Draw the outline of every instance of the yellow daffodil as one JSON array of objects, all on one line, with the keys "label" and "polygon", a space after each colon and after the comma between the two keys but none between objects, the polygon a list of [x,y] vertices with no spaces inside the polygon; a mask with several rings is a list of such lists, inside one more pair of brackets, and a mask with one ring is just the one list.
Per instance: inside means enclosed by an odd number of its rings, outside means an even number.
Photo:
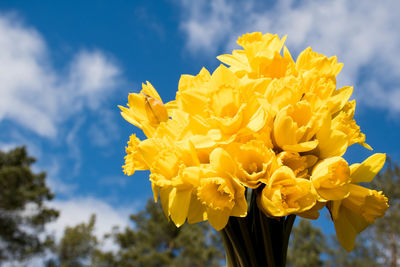
[{"label": "yellow daffodil", "polygon": [[358,126],[353,118],[355,110],[355,106],[356,104],[354,100],[353,101],[347,102],[344,106],[342,110],[332,119],[332,129],[338,130],[342,132],[347,136],[348,146],[352,145],[352,144],[356,143],[360,144],[369,149],[372,150],[372,149],[369,145],[365,143],[365,135],[360,131],[360,127]]},{"label": "yellow daffodil", "polygon": [[328,58],[326,56],[313,51],[309,46],[308,48],[301,52],[298,57],[296,61],[296,69],[304,76],[311,76],[315,75],[320,76],[336,76],[341,70],[344,64],[340,63],[337,63],[337,59],[336,56]]},{"label": "yellow daffodil", "polygon": [[220,148],[216,148],[210,155],[210,165],[211,171],[206,176],[200,179],[200,183],[197,189],[197,195],[198,199],[205,207],[207,217],[211,225],[217,230],[221,230],[227,223],[230,216],[245,217],[247,214],[247,202],[244,194],[245,188],[235,179],[236,168],[232,159],[226,151]]},{"label": "yellow daffodil", "polygon": [[274,123],[274,129],[273,133],[274,139],[278,147],[279,147],[283,150],[297,152],[302,152],[309,151],[317,147],[318,143],[318,140],[311,140],[311,139],[316,131],[314,123],[316,119],[309,103],[305,101],[300,101],[294,105],[290,105],[282,109],[276,116]]},{"label": "yellow daffodil", "polygon": [[203,68],[198,75],[194,76],[190,75],[182,75],[179,82],[178,91],[176,95],[176,108],[185,112],[189,114],[203,117],[208,117],[207,106],[207,96],[206,89],[209,81],[211,77],[210,73],[204,68]]},{"label": "yellow daffodil", "polygon": [[317,199],[316,195],[312,193],[311,183],[309,180],[301,178],[296,178],[292,170],[288,167],[282,166],[274,172],[262,192],[257,199],[259,207],[267,214],[271,216],[278,217],[285,216],[291,214],[301,213],[312,208],[315,204]]},{"label": "yellow daffodil", "polygon": [[269,81],[265,88],[265,91],[263,91],[264,98],[260,98],[261,103],[265,106],[270,107],[270,112],[275,116],[278,112],[284,108],[289,105],[295,105],[300,100],[303,93],[303,89],[302,80],[293,76],[288,76],[276,79]]},{"label": "yellow daffodil", "polygon": [[307,178],[310,176],[308,172],[308,169],[315,165],[315,164],[318,160],[317,156],[311,155],[307,155],[301,156],[299,153],[295,152],[291,152],[285,151],[278,154],[277,157],[280,162],[280,164],[290,167],[296,176],[297,177]]},{"label": "yellow daffodil", "polygon": [[126,147],[126,151],[127,155],[125,157],[125,165],[123,166],[123,170],[125,174],[129,175],[133,175],[136,169],[137,170],[145,170],[149,169],[149,168],[144,161],[139,151],[138,152],[138,147],[140,143],[140,141],[134,134],[130,136],[130,140],[128,142],[128,146]]},{"label": "yellow daffodil", "polygon": [[142,129],[146,136],[150,137],[156,128],[160,123],[168,120],[168,113],[160,97],[157,92],[151,84],[148,81],[147,84],[142,84],[142,90],[140,94],[135,93],[129,94],[128,101],[128,108],[120,106],[118,107],[122,110],[121,115],[129,122],[138,127]]},{"label": "yellow daffodil", "polygon": [[322,125],[316,134],[316,138],[318,141],[318,145],[317,149],[319,158],[323,159],[338,156],[342,156],[346,152],[348,145],[348,136],[341,131],[333,128],[332,125],[331,115],[329,113],[325,113],[322,121]]},{"label": "yellow daffodil", "polygon": [[252,78],[262,78],[266,77],[277,78],[285,75],[287,67],[292,59],[287,57],[282,57],[280,53],[286,38],[279,39],[278,35],[266,34],[262,35],[259,31],[254,33],[249,33],[244,35],[238,39],[237,43],[245,49],[243,50],[235,50],[232,55],[222,55],[217,58],[224,63],[230,65],[233,72],[240,77],[244,76],[246,74]]},{"label": "yellow daffodil", "polygon": [[371,182],[375,176],[383,166],[385,161],[385,154],[377,153],[368,158],[362,164],[354,164],[350,167],[351,171],[350,177],[351,179],[351,184],[349,184],[349,196],[341,201],[332,201],[328,206],[334,222],[337,236],[343,247],[348,251],[353,250],[356,235],[365,229],[370,224],[374,222],[376,218],[383,216],[388,207],[388,199],[380,192],[357,185],[357,183],[364,182]]},{"label": "yellow daffodil", "polygon": [[350,173],[350,169],[347,162],[343,158],[339,157],[333,157],[331,158],[325,159],[319,162],[313,169],[310,179],[314,188],[317,192],[319,196],[319,200],[325,201],[330,200],[338,200],[346,198],[349,194]]},{"label": "yellow daffodil", "polygon": [[188,216],[189,212],[188,208],[190,204],[194,188],[199,183],[200,173],[200,163],[193,146],[190,142],[184,142],[180,143],[175,146],[171,146],[168,140],[156,139],[152,138],[142,142],[139,147],[142,156],[150,168],[151,173],[150,178],[155,200],[157,200],[159,193],[161,202],[166,216],[171,218],[177,226],[182,225]]},{"label": "yellow daffodil", "polygon": [[233,144],[228,147],[227,146],[227,150],[232,156],[237,165],[237,171],[236,176],[240,181],[243,184],[250,188],[257,188],[262,182],[266,183],[266,182],[272,174],[279,166],[279,164],[277,160],[274,152],[265,145],[265,143],[260,140],[253,140],[243,144],[238,144],[240,143]]}]

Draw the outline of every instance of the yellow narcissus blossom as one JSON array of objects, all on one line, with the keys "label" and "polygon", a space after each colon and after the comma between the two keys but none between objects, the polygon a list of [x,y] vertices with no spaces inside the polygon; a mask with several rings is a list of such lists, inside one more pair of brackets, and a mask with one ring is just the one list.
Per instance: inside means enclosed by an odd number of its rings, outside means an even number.
[{"label": "yellow narcissus blossom", "polygon": [[[201,124],[201,128],[196,132],[192,132],[193,135],[206,135],[205,130],[208,131],[212,130],[214,135],[219,133],[222,137],[219,141],[223,142],[228,140],[232,141],[236,138],[248,138],[255,134],[259,134],[261,129],[271,129],[272,120],[258,100],[257,95],[253,93],[263,87],[264,82],[237,78],[226,66],[220,65],[211,76],[204,68],[199,74],[195,76],[186,75],[182,76],[176,99],[172,104],[168,103],[165,105],[171,109],[169,111],[173,117],[173,109],[184,111],[190,117],[189,120],[195,120]],[[200,136],[196,136],[196,140],[204,140]]]},{"label": "yellow narcissus blossom", "polygon": [[270,111],[274,116],[283,108],[289,105],[294,105],[300,100],[303,93],[303,87],[302,80],[296,77],[292,76],[288,76],[277,79],[269,80],[265,79],[264,82],[266,85],[264,91],[260,92],[265,96],[259,99],[264,106],[270,107]]},{"label": "yellow narcissus blossom", "polygon": [[183,225],[189,215],[189,210],[190,200],[193,193],[194,187],[198,182],[200,170],[200,164],[193,146],[190,142],[183,142],[171,147],[170,140],[154,139],[148,139],[140,144],[139,149],[143,159],[148,165],[151,172],[150,177],[155,200],[157,200],[159,193],[162,205],[166,216],[171,218],[177,226]]},{"label": "yellow narcissus blossom", "polygon": [[347,135],[341,131],[333,128],[332,125],[331,115],[329,113],[325,113],[323,120],[322,125],[316,134],[316,138],[318,141],[317,154],[319,158],[323,159],[338,156],[342,156],[346,151],[349,143]]},{"label": "yellow narcissus blossom", "polygon": [[206,87],[211,77],[210,73],[204,67],[198,75],[194,76],[188,75],[182,75],[178,87],[178,91],[176,94],[176,100],[172,102],[176,105],[176,109],[181,110],[189,114],[204,117],[208,117],[207,112],[207,105],[205,105],[207,101]]},{"label": "yellow narcissus blossom", "polygon": [[168,120],[168,113],[160,97],[157,92],[151,84],[148,81],[147,84],[142,84],[142,90],[140,94],[135,93],[129,94],[128,101],[128,108],[123,107],[119,106],[122,111],[121,114],[127,121],[140,128],[141,128],[148,137],[151,136],[155,129],[160,123]]},{"label": "yellow narcissus blossom", "polygon": [[308,178],[310,174],[308,173],[308,169],[315,165],[315,164],[318,160],[317,156],[311,155],[305,155],[301,156],[300,154],[296,152],[291,152],[285,151],[278,154],[278,159],[282,165],[284,165],[290,167],[296,176],[297,177]]},{"label": "yellow narcissus blossom", "polygon": [[[154,87],[148,82],[142,85],[142,92],[128,94],[128,107],[120,107],[122,116],[129,122],[142,130],[148,139],[140,140],[134,134],[129,139],[123,169],[125,174],[132,175],[137,170],[151,170],[150,179],[155,200],[160,200],[165,215],[180,227],[184,222],[194,223],[206,220],[217,230],[223,229],[231,216],[246,217],[248,206],[254,207],[255,198],[259,209],[268,217],[281,217],[293,214],[310,219],[318,218],[320,209],[327,206],[332,216],[339,241],[348,251],[353,248],[355,236],[387,210],[387,198],[380,192],[361,187],[358,183],[370,182],[384,164],[385,158],[384,154],[375,154],[360,164],[349,165],[342,157],[350,145],[359,144],[371,150],[365,142],[366,137],[354,119],[356,103],[351,98],[353,87],[347,86],[337,89],[336,78],[343,66],[335,56],[328,57],[307,48],[294,60],[284,44],[286,37],[280,38],[276,35],[257,32],[243,35],[237,42],[242,49],[233,51],[231,55],[222,55],[217,58],[228,66],[220,65],[211,73],[203,67],[197,75],[181,75],[175,99],[164,104]],[[249,206],[246,199],[251,199]]]},{"label": "yellow narcissus blossom", "polygon": [[371,182],[372,180],[384,165],[386,156],[385,154],[377,153],[366,159],[363,163],[350,166],[351,172],[350,176],[351,180],[351,184],[349,186],[349,196],[341,201],[334,201],[328,204],[335,227],[337,237],[344,248],[348,251],[353,251],[356,235],[365,229],[368,225],[373,223],[376,218],[383,216],[388,207],[388,199],[380,192],[357,185],[361,182]]},{"label": "yellow narcissus blossom", "polygon": [[361,133],[360,128],[356,123],[353,118],[355,110],[356,105],[355,100],[353,100],[346,103],[343,108],[332,120],[332,128],[340,131],[344,133],[347,137],[348,142],[348,146],[353,145],[351,144],[357,143],[371,150],[373,149],[369,145],[365,143],[365,134]]},{"label": "yellow narcissus blossom", "polygon": [[128,146],[126,147],[126,151],[127,155],[125,157],[125,164],[123,167],[124,173],[128,175],[133,175],[136,169],[137,170],[147,170],[148,168],[141,155],[138,150],[138,147],[140,143],[140,140],[134,134],[130,136],[130,140],[128,142]]},{"label": "yellow narcissus blossom", "polygon": [[321,161],[315,166],[312,172],[310,179],[314,188],[318,194],[320,201],[337,200],[346,198],[349,194],[350,172],[348,164],[343,158],[339,157],[332,157]]},{"label": "yellow narcissus blossom", "polygon": [[237,43],[245,49],[243,50],[235,50],[232,55],[222,55],[216,58],[231,66],[233,72],[240,77],[246,74],[252,78],[261,78],[268,77],[275,78],[284,76],[286,73],[287,64],[289,66],[291,58],[283,57],[279,54],[287,37],[280,39],[277,35],[267,34],[262,34],[258,32],[250,33],[244,35],[238,39]]},{"label": "yellow narcissus blossom", "polygon": [[293,105],[289,105],[282,109],[276,116],[274,123],[274,139],[278,147],[285,151],[302,152],[309,151],[317,147],[318,143],[318,140],[311,140],[316,131],[315,126],[316,128],[315,121],[319,119],[315,117],[320,115],[313,113],[310,104],[305,101],[301,101]]},{"label": "yellow narcissus blossom", "polygon": [[207,97],[209,117],[208,121],[220,129],[223,133],[230,134],[237,132],[242,125],[246,103],[241,100],[239,88],[239,79],[231,72],[225,66],[221,65],[213,74],[210,81],[208,89],[208,99]]},{"label": "yellow narcissus blossom", "polygon": [[237,172],[235,176],[239,179],[241,183],[250,188],[256,189],[262,182],[266,183],[267,180],[275,170],[279,167],[279,163],[274,152],[269,148],[260,140],[253,140],[244,144],[236,143],[231,145],[227,147],[227,151],[232,155],[237,165]]},{"label": "yellow narcissus blossom", "polygon": [[289,167],[283,166],[274,172],[262,192],[257,199],[259,207],[268,215],[276,217],[287,216],[285,215],[300,213],[310,209],[315,205],[317,197],[312,193],[311,184],[309,180],[301,178],[296,178],[292,170]]},{"label": "yellow narcissus blossom", "polygon": [[207,217],[211,225],[217,230],[221,230],[227,223],[230,216],[245,217],[247,214],[247,204],[244,193],[245,189],[237,180],[235,177],[236,168],[232,159],[226,151],[220,148],[216,148],[210,155],[210,165],[211,171],[204,177],[200,179],[200,184],[197,189],[197,195],[198,199],[205,207]]},{"label": "yellow narcissus blossom", "polygon": [[313,51],[309,46],[308,48],[301,52],[298,57],[296,61],[296,68],[301,75],[306,79],[315,75],[324,77],[335,76],[342,70],[343,64],[341,63],[337,63],[337,58],[335,57],[327,58],[326,56]]}]

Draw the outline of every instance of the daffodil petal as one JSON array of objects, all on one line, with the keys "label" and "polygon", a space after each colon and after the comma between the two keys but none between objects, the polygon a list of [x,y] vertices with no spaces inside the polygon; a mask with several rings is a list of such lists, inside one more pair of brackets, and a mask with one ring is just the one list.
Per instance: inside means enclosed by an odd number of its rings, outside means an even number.
[{"label": "daffodil petal", "polygon": [[205,207],[203,206],[197,197],[196,197],[193,193],[190,202],[190,204],[188,214],[188,223],[192,224],[200,222],[207,220],[207,215]]},{"label": "daffodil petal", "polygon": [[335,229],[336,231],[336,235],[341,245],[349,252],[353,250],[354,248],[355,240],[356,236],[358,233],[351,223],[349,216],[350,215],[351,216],[352,214],[349,214],[348,210],[341,208],[339,212],[337,219],[334,222]]},{"label": "daffodil petal", "polygon": [[236,168],[233,160],[229,154],[224,150],[221,148],[216,148],[211,152],[210,157],[210,163],[213,168],[219,173],[233,174],[234,173]]},{"label": "daffodil petal", "polygon": [[341,156],[346,152],[348,145],[348,141],[347,137],[343,132],[336,130],[332,130],[329,136],[318,138],[318,134],[317,136],[319,143],[320,158],[322,158],[322,159],[331,157],[336,156]]},{"label": "daffodil petal", "polygon": [[165,215],[168,219],[169,220],[170,213],[169,210],[169,204],[171,188],[167,187],[161,187],[160,190],[160,197],[161,203],[163,210],[163,211]]},{"label": "daffodil petal", "polygon": [[186,220],[190,203],[190,201],[192,193],[192,189],[188,189],[190,190],[175,190],[173,195],[171,193],[172,199],[170,199],[170,212],[172,221],[174,222],[177,227],[180,227]]},{"label": "daffodil petal", "polygon": [[284,145],[283,148],[285,151],[300,152],[304,152],[312,150],[318,146],[318,140],[312,140],[314,141],[309,141],[300,143],[293,145]]},{"label": "daffodil petal", "polygon": [[232,212],[228,209],[224,209],[220,210],[221,209],[216,210],[212,208],[207,208],[207,216],[210,223],[215,230],[219,231],[223,229],[226,225],[228,222],[230,216],[230,212]]},{"label": "daffodil petal", "polygon": [[371,182],[378,172],[381,170],[384,165],[386,159],[386,155],[382,153],[376,153],[368,158],[363,162],[352,167],[353,165],[350,167],[351,173],[351,177],[352,183]]}]

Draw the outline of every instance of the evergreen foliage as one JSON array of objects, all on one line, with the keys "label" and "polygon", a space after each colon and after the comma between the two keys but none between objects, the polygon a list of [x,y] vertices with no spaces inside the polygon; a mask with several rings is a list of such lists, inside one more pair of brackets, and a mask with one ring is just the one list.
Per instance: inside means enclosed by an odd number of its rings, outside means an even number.
[{"label": "evergreen foliage", "polygon": [[134,215],[130,215],[134,228],[127,227],[122,231],[114,231],[113,236],[116,243],[120,248],[117,253],[112,255],[108,253],[102,256],[109,262],[112,258],[113,266],[141,266],[145,267],[158,266],[219,266],[223,257],[223,248],[218,233],[212,230],[210,226],[205,223],[189,225],[185,224],[178,229],[172,222],[167,220],[159,204],[154,203],[153,200],[149,200],[145,209]]},{"label": "evergreen foliage", "polygon": [[[192,224],[185,224],[179,228],[166,219],[160,205],[149,200],[144,210],[130,216],[132,226],[124,229],[115,228],[105,237],[95,236],[96,216],[92,215],[89,221],[73,226],[67,226],[60,241],[56,245],[51,236],[45,232],[45,225],[57,218],[59,211],[46,207],[45,203],[54,197],[47,186],[45,173],[34,173],[31,166],[36,160],[28,155],[25,147],[19,147],[7,152],[0,152],[0,265],[6,262],[19,263],[15,266],[23,266],[32,257],[41,255],[47,248],[52,248],[54,255],[46,264],[47,267],[85,267],[94,266],[98,267],[157,266],[221,266],[224,262],[224,251],[220,235],[211,228],[208,223]],[[374,179],[370,186],[374,189],[383,191],[389,199],[390,207],[385,216],[377,221],[357,237],[354,251],[347,253],[340,245],[335,237],[325,237],[321,230],[305,220],[300,220],[293,229],[288,254],[288,266],[295,267],[311,266],[350,267],[397,266],[400,256],[400,167],[389,160],[386,169]],[[102,245],[106,241],[113,243],[116,248],[112,251],[106,251]]]},{"label": "evergreen foliage", "polygon": [[8,152],[0,152],[0,254],[0,262],[21,260],[25,260],[44,251],[48,247],[52,244],[52,238],[44,233],[44,228],[47,223],[55,220],[58,216],[57,210],[46,207],[45,202],[51,200],[54,196],[50,191],[45,182],[46,175],[44,172],[40,173],[34,173],[30,167],[36,160],[28,155],[25,147],[18,147]]},{"label": "evergreen foliage", "polygon": [[290,244],[288,254],[288,266],[299,267],[319,266],[323,266],[323,261],[320,255],[325,252],[326,248],[326,242],[325,237],[319,228],[314,227],[309,221],[304,220],[300,220],[293,229],[291,236]]}]

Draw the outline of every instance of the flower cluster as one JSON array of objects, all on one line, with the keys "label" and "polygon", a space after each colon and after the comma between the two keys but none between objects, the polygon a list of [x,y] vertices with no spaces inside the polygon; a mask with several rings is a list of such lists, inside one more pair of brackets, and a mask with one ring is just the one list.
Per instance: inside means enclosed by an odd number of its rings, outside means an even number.
[{"label": "flower cluster", "polygon": [[234,50],[232,54],[218,56],[219,60],[229,66],[221,65],[211,74],[204,67],[197,76],[181,75],[175,100],[164,104],[158,93],[150,83],[143,84],[142,92],[129,94],[128,107],[121,107],[123,117],[129,122],[143,130],[148,139],[141,140],[135,135],[131,136],[126,149],[124,172],[130,176],[137,170],[151,170],[150,178],[155,200],[160,199],[166,216],[179,226],[185,222],[194,223],[206,220],[217,230],[224,228],[230,216],[245,217],[249,208],[245,194],[251,190],[257,194],[257,205],[268,217],[280,217],[292,214],[311,219],[318,218],[320,208],[328,208],[335,226],[338,239],[347,250],[353,250],[355,237],[378,217],[382,216],[388,207],[386,198],[382,193],[360,186],[360,182],[370,182],[385,163],[385,154],[374,154],[360,164],[349,165],[343,156],[349,146],[356,143],[371,149],[365,142],[365,137],[353,118],[355,107],[355,100],[349,101],[353,87],[336,88],[336,78],[342,67],[335,57],[329,58],[308,48],[302,51],[295,62],[284,44],[285,38],[280,39],[277,35],[256,33],[244,34],[237,42],[244,50]]}]

